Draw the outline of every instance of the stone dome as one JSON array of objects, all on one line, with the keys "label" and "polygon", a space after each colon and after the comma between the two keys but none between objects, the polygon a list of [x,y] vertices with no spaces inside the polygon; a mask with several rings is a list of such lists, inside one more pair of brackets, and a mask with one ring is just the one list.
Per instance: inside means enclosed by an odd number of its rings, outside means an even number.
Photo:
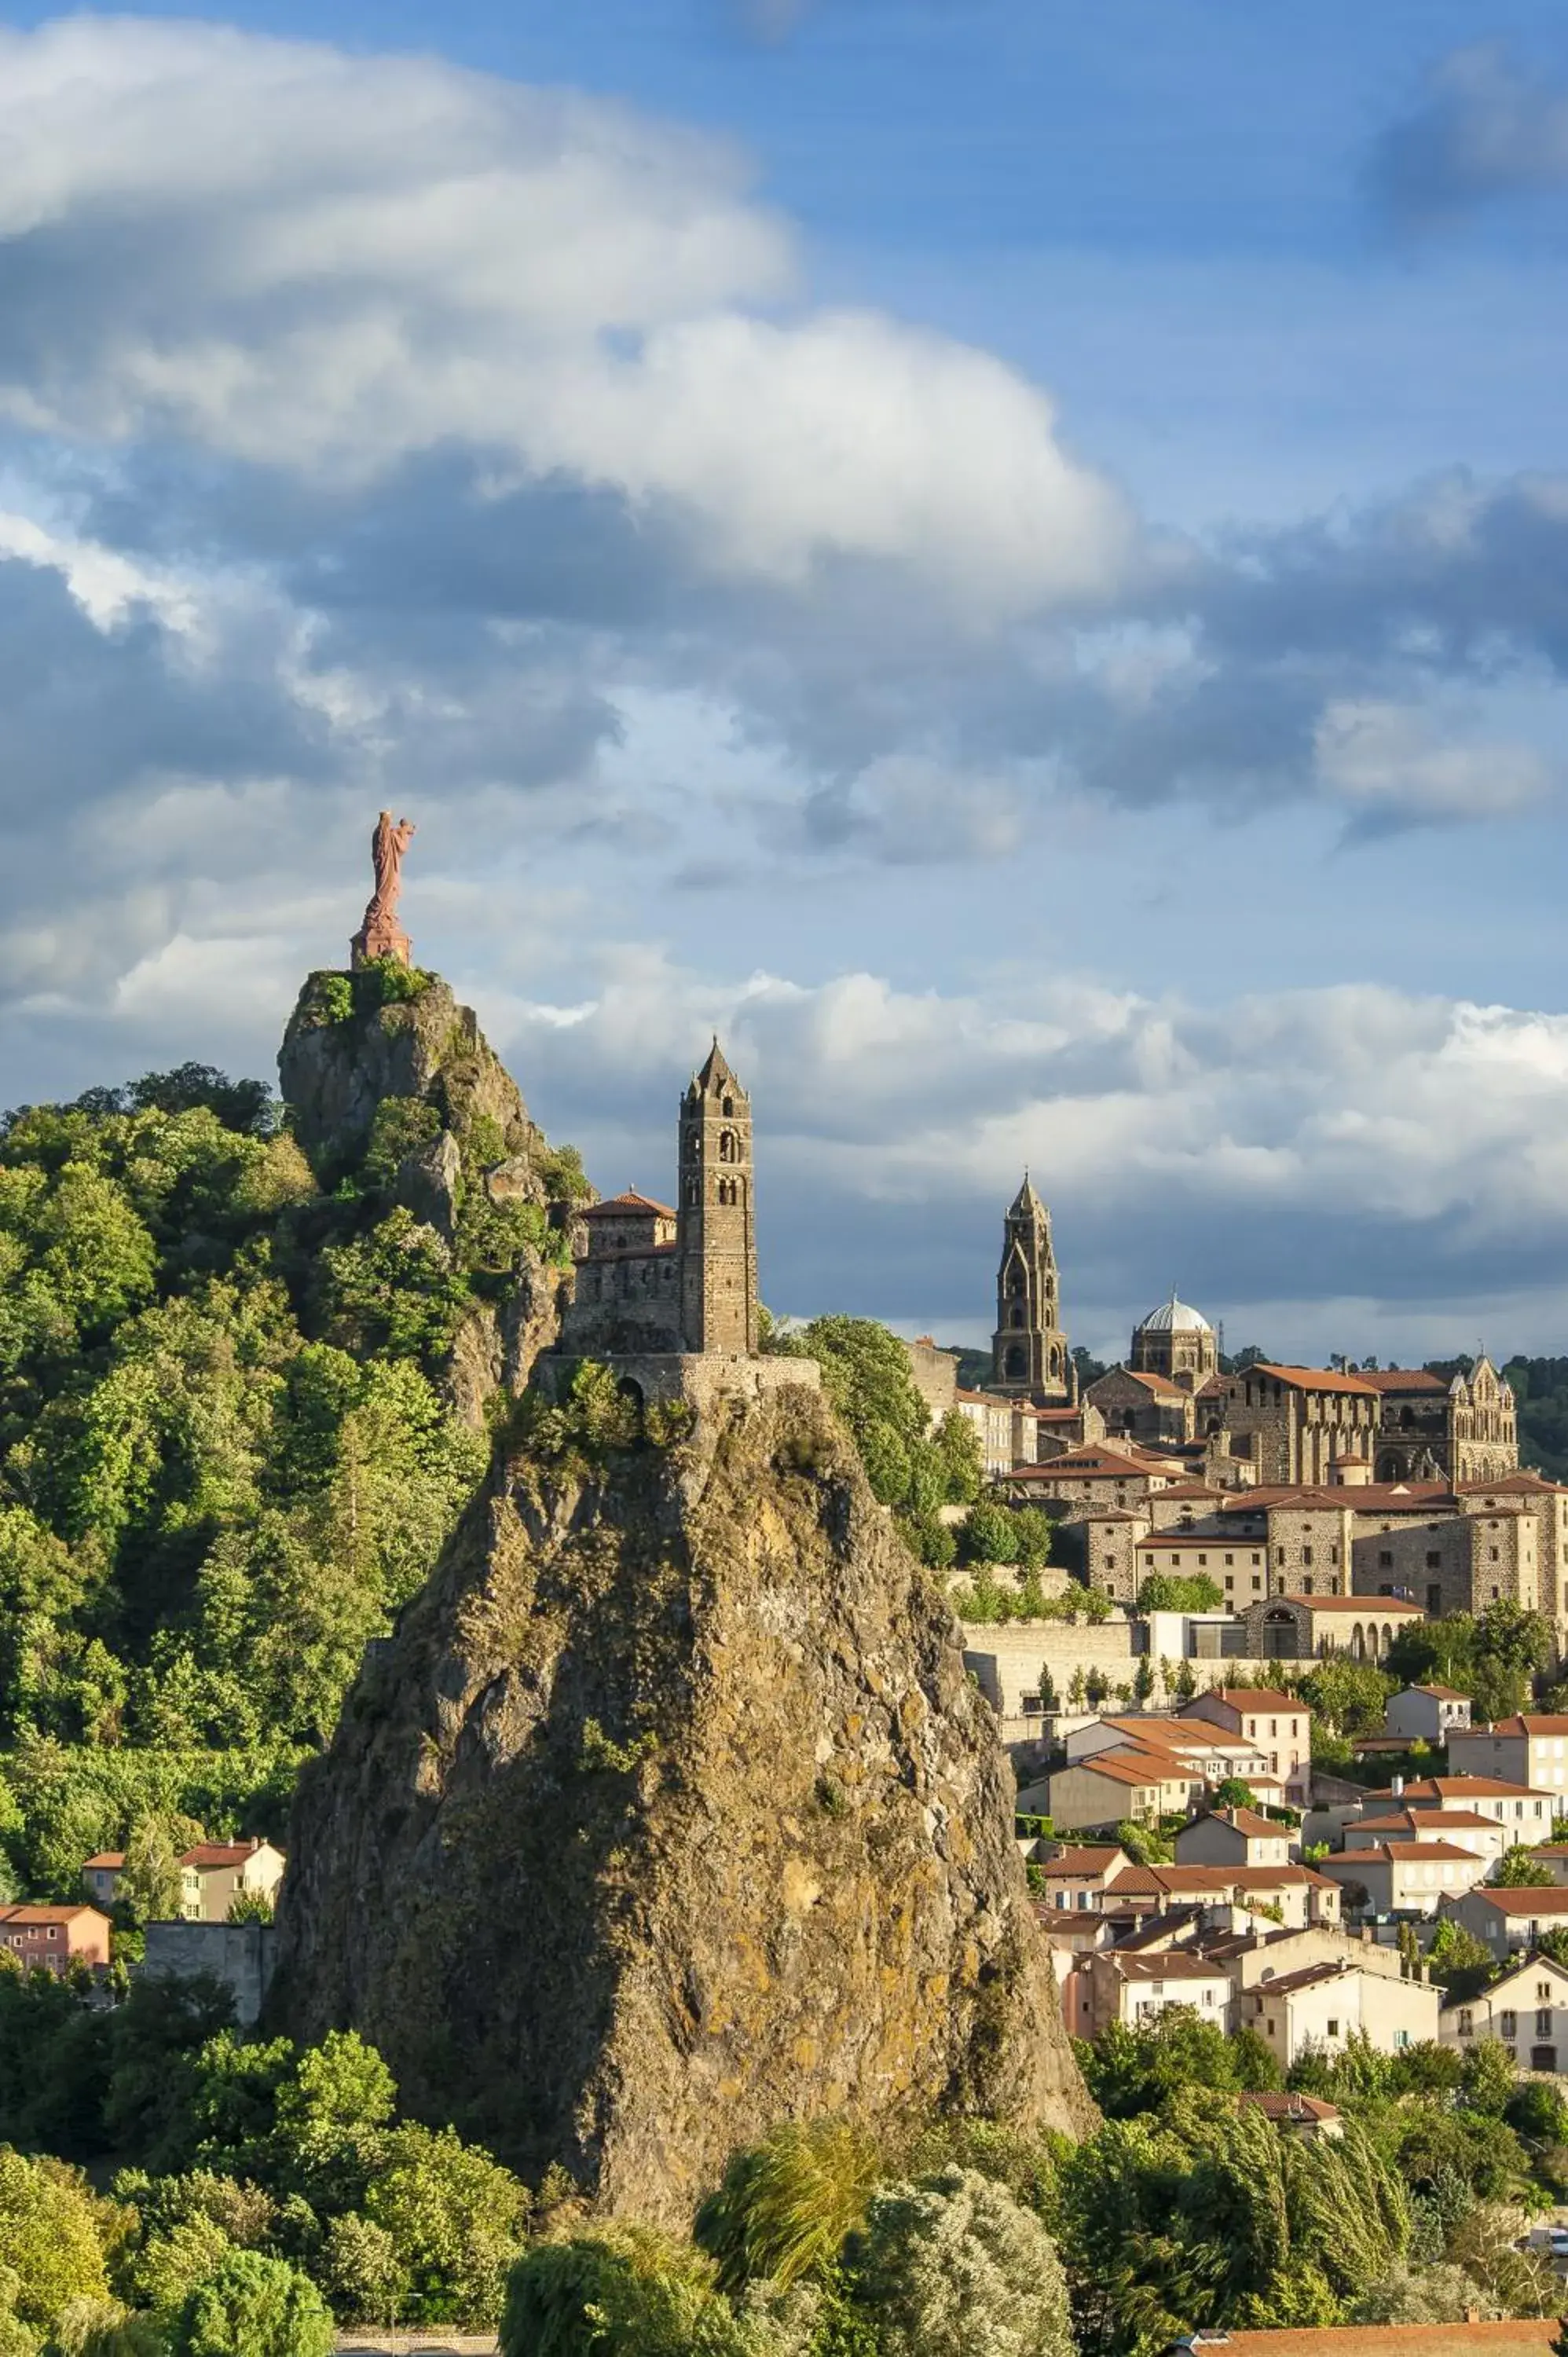
[{"label": "stone dome", "polygon": [[1152,1312],[1140,1325],[1136,1331],[1142,1333],[1211,1333],[1213,1329],[1198,1311],[1183,1302],[1173,1293],[1169,1300]]}]

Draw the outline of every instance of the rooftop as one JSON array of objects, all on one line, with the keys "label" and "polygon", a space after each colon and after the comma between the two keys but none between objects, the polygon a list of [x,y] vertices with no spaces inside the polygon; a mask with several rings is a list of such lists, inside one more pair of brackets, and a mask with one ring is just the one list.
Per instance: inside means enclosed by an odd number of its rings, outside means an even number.
[{"label": "rooftop", "polygon": [[1273,1689],[1236,1687],[1210,1687],[1206,1696],[1196,1697],[1183,1706],[1183,1715],[1196,1711],[1197,1703],[1205,1699],[1217,1699],[1237,1709],[1254,1712],[1288,1712],[1307,1716],[1307,1706],[1299,1699]]},{"label": "rooftop", "polygon": [[1489,1888],[1473,1890],[1468,1897],[1480,1900],[1504,1915],[1530,1919],[1568,1914],[1568,1887],[1553,1886],[1546,1888],[1506,1889]]},{"label": "rooftop", "polygon": [[1423,1608],[1406,1599],[1391,1597],[1293,1595],[1273,1598],[1273,1602],[1303,1606],[1315,1612],[1346,1612],[1369,1617],[1391,1614],[1420,1618],[1425,1618]]},{"label": "rooftop", "polygon": [[1298,2093],[1270,2091],[1244,2091],[1238,2095],[1237,2104],[1257,2109],[1273,2120],[1284,2122],[1305,2121],[1327,2122],[1340,2118],[1339,2109],[1331,2103]]},{"label": "rooftop", "polygon": [[1297,1390],[1377,1396],[1376,1389],[1365,1377],[1339,1373],[1336,1372],[1260,1361],[1244,1371],[1240,1380],[1255,1375],[1270,1377]]},{"label": "rooftop", "polygon": [[1210,1961],[1185,1955],[1178,1952],[1150,1954],[1127,1953],[1119,1951],[1112,1953],[1112,1960],[1119,1973],[1125,1978],[1154,1980],[1177,1978],[1198,1979],[1225,1979],[1224,1970]]},{"label": "rooftop", "polygon": [[1117,1845],[1069,1846],[1042,1863],[1047,1875],[1094,1875],[1103,1871],[1124,1855]]},{"label": "rooftop", "polygon": [[652,1215],[674,1220],[678,1213],[671,1208],[634,1189],[629,1189],[616,1196],[580,1209],[575,1216],[588,1221],[607,1216]]},{"label": "rooftop", "polygon": [[1508,1781],[1475,1775],[1425,1777],[1406,1781],[1401,1791],[1395,1792],[1392,1787],[1367,1792],[1366,1801],[1442,1806],[1450,1802],[1475,1799],[1525,1799],[1553,1800],[1552,1794]]},{"label": "rooftop", "polygon": [[1174,1292],[1168,1300],[1154,1310],[1142,1321],[1137,1331],[1152,1333],[1212,1333],[1214,1329],[1197,1309],[1180,1300]]}]

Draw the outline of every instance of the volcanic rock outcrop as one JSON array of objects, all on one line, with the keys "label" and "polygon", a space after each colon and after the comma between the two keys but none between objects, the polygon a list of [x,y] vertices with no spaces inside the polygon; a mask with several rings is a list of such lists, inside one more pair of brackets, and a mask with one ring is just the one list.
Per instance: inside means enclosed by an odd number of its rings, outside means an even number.
[{"label": "volcanic rock outcrop", "polygon": [[[460,1318],[443,1372],[446,1389],[465,1418],[478,1426],[497,1389],[522,1390],[538,1353],[555,1340],[570,1280],[564,1268],[564,1234],[573,1207],[562,1191],[564,1161],[530,1117],[518,1087],[485,1039],[475,1015],[438,975],[413,973],[392,978],[397,996],[387,996],[388,977],[372,966],[354,974],[318,971],[307,977],[287,1027],[277,1063],[292,1129],[324,1189],[370,1174],[387,1204],[400,1204],[435,1236],[465,1275],[483,1263],[486,1239],[473,1206],[531,1206],[543,1215],[538,1233],[557,1254],[509,1239],[510,1284],[485,1283]],[[574,1166],[573,1194],[589,1193]]]},{"label": "volcanic rock outcrop", "polygon": [[1013,1839],[1011,1778],[984,1702],[966,1679],[951,1614],[870,1493],[849,1440],[819,1397],[797,1388],[677,1431],[675,1413],[650,1409],[650,1435],[607,1388],[596,1407],[523,1403],[514,1437],[435,1576],[360,1674],[328,1755],[305,1772],[291,1829],[273,2009],[276,2025],[306,2039],[352,2025],[381,2048],[413,2108],[479,2136],[532,2177],[559,2162],[607,2212],[683,2223],[734,2148],[784,2118],[832,2112],[874,2119],[935,2105],[1077,2131],[1092,2123]]}]

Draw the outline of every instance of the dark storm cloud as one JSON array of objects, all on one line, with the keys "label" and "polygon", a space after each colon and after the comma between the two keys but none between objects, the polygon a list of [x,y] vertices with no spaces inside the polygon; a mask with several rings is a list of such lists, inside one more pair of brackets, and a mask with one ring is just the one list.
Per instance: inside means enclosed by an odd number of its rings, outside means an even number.
[{"label": "dark storm cloud", "polygon": [[1463,48],[1442,60],[1432,71],[1425,92],[1412,110],[1384,129],[1368,162],[1368,182],[1376,201],[1397,220],[1412,226],[1430,226],[1497,199],[1562,187],[1568,178],[1568,93],[1561,81],[1512,58],[1500,47],[1488,45]]}]

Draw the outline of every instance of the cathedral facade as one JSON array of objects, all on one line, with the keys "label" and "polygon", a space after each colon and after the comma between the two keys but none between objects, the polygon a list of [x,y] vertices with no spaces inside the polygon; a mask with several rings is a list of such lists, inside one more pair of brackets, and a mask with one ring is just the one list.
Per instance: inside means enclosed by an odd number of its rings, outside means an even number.
[{"label": "cathedral facade", "polygon": [[1044,1407],[1072,1405],[1077,1399],[1077,1383],[1068,1337],[1060,1322],[1059,1279],[1054,1253],[1049,1213],[1026,1173],[1022,1187],[1005,1216],[1003,1251],[997,1276],[996,1321],[993,1344],[992,1390],[1000,1395]]}]

